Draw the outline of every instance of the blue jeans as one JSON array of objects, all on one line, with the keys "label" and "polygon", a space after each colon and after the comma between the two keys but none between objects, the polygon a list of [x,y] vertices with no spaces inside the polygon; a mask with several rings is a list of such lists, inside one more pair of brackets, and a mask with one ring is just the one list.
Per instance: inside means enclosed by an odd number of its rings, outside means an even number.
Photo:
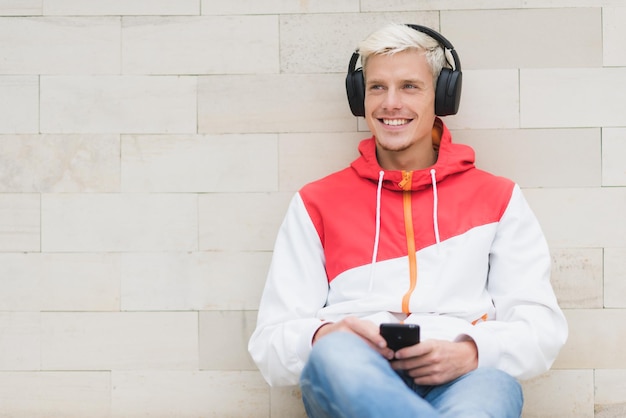
[{"label": "blue jeans", "polygon": [[300,379],[303,402],[308,416],[312,418],[363,418],[372,417],[381,418],[482,417],[505,418],[520,418],[523,400],[521,387],[517,380],[504,372],[491,368],[479,368],[446,384],[435,386],[415,385],[412,380],[393,370],[386,359],[372,349],[359,337],[351,333],[337,332],[325,336],[315,344]]}]

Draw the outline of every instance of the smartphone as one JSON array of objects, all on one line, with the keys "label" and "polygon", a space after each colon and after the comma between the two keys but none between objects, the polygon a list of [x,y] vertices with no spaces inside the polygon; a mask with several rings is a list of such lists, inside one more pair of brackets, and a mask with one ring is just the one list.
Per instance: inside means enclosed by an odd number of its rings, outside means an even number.
[{"label": "smartphone", "polygon": [[387,342],[388,347],[395,351],[408,346],[414,345],[420,342],[420,326],[416,324],[384,323],[383,322],[380,326],[380,334],[384,337]]}]

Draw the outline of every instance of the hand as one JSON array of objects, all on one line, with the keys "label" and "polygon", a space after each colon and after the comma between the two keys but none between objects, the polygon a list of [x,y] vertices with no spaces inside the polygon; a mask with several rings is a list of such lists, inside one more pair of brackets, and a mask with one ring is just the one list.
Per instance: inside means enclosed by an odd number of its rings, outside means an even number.
[{"label": "hand", "polygon": [[440,340],[426,340],[415,345],[398,350],[395,354],[396,359],[391,362],[392,369],[403,370],[413,379],[416,384],[425,385],[440,385],[451,381],[464,374],[476,369],[478,365],[478,355],[475,343],[471,340],[452,342]]},{"label": "hand", "polygon": [[374,323],[370,321],[351,316],[334,323],[327,323],[318,328],[312,339],[313,344],[321,338],[333,332],[341,331],[348,332],[358,335],[372,347],[376,351],[389,360],[394,359],[394,352],[388,348],[385,339],[380,335],[378,326]]}]

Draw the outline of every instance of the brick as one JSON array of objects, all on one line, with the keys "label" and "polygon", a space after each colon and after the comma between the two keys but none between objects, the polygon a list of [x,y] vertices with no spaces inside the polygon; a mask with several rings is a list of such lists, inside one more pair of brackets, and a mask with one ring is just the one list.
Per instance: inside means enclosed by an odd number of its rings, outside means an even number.
[{"label": "brick", "polygon": [[130,311],[239,310],[257,310],[270,262],[271,253],[263,252],[229,252],[219,251],[216,252],[123,254],[121,274],[122,290],[122,310]]},{"label": "brick", "polygon": [[37,76],[0,76],[0,95],[3,99],[0,103],[0,112],[3,116],[0,120],[0,133],[34,133],[39,131],[39,82]]},{"label": "brick", "polygon": [[40,196],[33,194],[0,194],[0,251],[39,251],[41,248],[41,223]]},{"label": "brick", "polygon": [[[626,125],[626,116],[622,110],[623,98],[626,94],[626,84],[622,82],[626,76],[626,68],[585,68],[581,69],[521,69],[520,74],[520,106],[521,126],[529,128],[554,127],[586,127],[601,126],[606,127]],[[574,98],[584,98],[584,100],[578,100]]]},{"label": "brick", "polygon": [[522,418],[539,418],[554,417],[583,418],[594,417],[594,387],[593,370],[553,370],[536,378],[523,382],[524,398],[524,405]]},{"label": "brick", "polygon": [[595,413],[594,418],[621,418],[626,416],[626,404],[620,403],[622,404],[600,405],[595,405],[594,411]]},{"label": "brick", "polygon": [[244,74],[277,73],[279,64],[278,59],[278,20],[276,16],[241,16],[169,17],[129,17],[123,19],[123,73],[128,74]]},{"label": "brick", "polygon": [[0,311],[112,311],[119,310],[120,302],[120,277],[119,256],[115,254],[75,254],[9,253],[0,255],[0,275],[3,279],[3,291],[0,295]]},{"label": "brick", "polygon": [[105,2],[97,0],[45,0],[44,11],[46,15],[70,15],[74,16],[89,15],[195,15],[199,14],[199,0],[109,0]]},{"label": "brick", "polygon": [[572,7],[591,7],[614,6],[623,6],[622,0],[523,0],[523,8],[554,8],[559,7],[563,8]]},{"label": "brick", "polygon": [[2,403],[2,412],[4,416],[38,418],[58,417],[71,418],[110,418],[111,390],[111,381],[110,372],[104,371],[82,372],[74,372],[56,371],[50,372],[28,371],[10,372],[2,371],[0,375],[0,399]]},{"label": "brick", "polygon": [[358,157],[358,143],[372,134],[354,132],[356,133],[337,133],[321,134],[317,133],[283,134],[279,135],[279,167],[280,191],[284,192],[289,191],[295,192],[306,183],[316,180],[333,172],[347,167],[352,161]]},{"label": "brick", "polygon": [[604,128],[602,131],[602,186],[626,186],[626,164],[623,157],[626,153],[626,128]]},{"label": "brick", "polygon": [[307,418],[307,417],[301,397],[302,397],[301,391],[298,386],[289,386],[285,387],[271,387],[271,405],[272,411],[271,416],[276,417]]},{"label": "brick", "polygon": [[555,188],[553,189],[525,189],[524,193],[529,201],[541,224],[551,247],[557,248],[626,247],[626,225],[623,221],[623,209],[626,205],[626,188]]},{"label": "brick", "polygon": [[555,369],[626,369],[626,354],[622,348],[626,342],[624,335],[618,331],[626,319],[626,310],[620,309],[564,309],[569,326],[569,333],[568,340],[559,355],[554,365]]},{"label": "brick", "polygon": [[198,133],[273,133],[296,132],[343,132],[355,130],[356,122],[349,109],[345,91],[345,76],[336,74],[314,75],[292,75],[288,74],[272,75],[241,75],[207,76],[200,77],[198,83]]},{"label": "brick", "polygon": [[516,129],[520,127],[519,120],[519,79],[517,70],[469,70],[463,72],[463,84],[458,115],[444,117],[444,120],[450,129]]},{"label": "brick", "polygon": [[604,248],[604,293],[605,307],[610,308],[626,308],[626,248]]},{"label": "brick", "polygon": [[17,371],[32,370],[37,370],[40,366],[40,353],[41,345],[39,323],[41,315],[37,312],[0,312],[0,352],[2,352],[2,356],[0,356],[0,370],[13,370]]},{"label": "brick", "polygon": [[[441,31],[454,46],[460,57],[463,69],[532,68],[597,67],[602,65],[602,32],[601,28],[602,16],[601,9],[571,8],[567,9],[522,9],[441,11]],[[576,48],[555,48],[547,47],[546,40],[552,45],[576,45]],[[541,28],[541,30],[527,30],[527,28]]]},{"label": "brick", "polygon": [[218,251],[231,250],[256,251],[271,250],[279,227],[292,195],[291,193],[264,194],[256,193],[246,194],[209,194],[199,196],[199,228],[200,250],[205,251]]},{"label": "brick", "polygon": [[269,418],[269,389],[258,372],[218,371],[139,371],[135,372],[114,372],[112,376],[113,395],[112,404],[112,417],[148,416],[189,418],[202,416],[221,417],[248,417]]},{"label": "brick", "polygon": [[265,0],[261,2],[256,0],[243,0],[224,2],[209,0],[202,0],[202,14],[207,15],[252,15],[265,14],[326,13],[355,12],[359,11],[359,0],[319,0],[312,2],[287,2],[280,0]]},{"label": "brick", "polygon": [[193,370],[198,368],[198,313],[190,312],[95,313],[91,312],[69,313],[53,312],[41,314],[42,342],[41,354],[42,370]]},{"label": "brick", "polygon": [[41,15],[43,6],[43,0],[0,0],[0,16],[18,16],[37,15]]},{"label": "brick", "polygon": [[269,192],[278,190],[278,175],[277,171],[278,157],[277,135],[258,134],[256,135],[229,135],[197,136],[185,135],[123,136],[122,141],[122,190],[127,192]]},{"label": "brick", "polygon": [[495,9],[516,8],[520,6],[520,0],[475,0],[468,2],[465,0],[432,0],[424,2],[409,0],[361,0],[361,12],[407,11],[428,11],[435,10],[458,9],[466,10],[477,9]]},{"label": "brick", "polygon": [[3,58],[0,68],[0,74],[120,74],[120,19],[112,17],[13,17],[11,18],[0,18],[0,38],[6,40],[0,44],[0,54]]},{"label": "brick", "polygon": [[288,73],[346,73],[351,56],[357,47],[359,42],[376,30],[391,22],[409,22],[437,28],[438,24],[438,16],[436,12],[419,13],[417,20],[415,14],[399,13],[384,13],[368,14],[364,13],[344,14],[296,14],[281,16],[280,23],[280,44],[281,72]]},{"label": "brick", "polygon": [[624,39],[626,39],[626,29],[623,24],[626,17],[626,9],[621,3],[619,7],[607,7],[603,8],[603,21],[603,62],[604,66],[626,66],[626,52],[624,48]]},{"label": "brick", "polygon": [[193,77],[145,76],[41,76],[41,132],[49,133],[194,133],[196,129],[196,79]]},{"label": "brick", "polygon": [[197,249],[197,199],[195,195],[177,194],[52,194],[43,196],[42,211],[42,248],[48,252],[158,251],[192,251]]},{"label": "brick", "polygon": [[200,370],[257,370],[247,350],[248,341],[253,332],[256,325],[257,311],[213,311],[209,312],[200,312],[199,336],[200,356]]},{"label": "brick", "polygon": [[600,418],[616,418],[623,417],[626,412],[626,383],[626,371],[622,369],[611,369],[607,370],[595,370],[595,417]]},{"label": "brick", "polygon": [[[476,164],[480,168],[516,181],[522,187],[599,187],[601,183],[601,133],[599,129],[539,129],[477,130],[453,130],[453,141],[467,144],[473,147],[476,153]],[[559,170],[555,170],[555,161],[558,161]],[[573,150],[564,154],[564,149]]]},{"label": "brick", "polygon": [[552,270],[551,281],[561,308],[602,308],[604,304],[603,258],[601,249],[591,248],[582,248],[578,249],[552,249]]},{"label": "brick", "polygon": [[0,140],[0,154],[6,158],[0,169],[0,192],[28,193],[39,192],[47,193],[58,192],[114,192],[120,189],[120,167],[119,158],[120,152],[119,135],[1,135]]}]

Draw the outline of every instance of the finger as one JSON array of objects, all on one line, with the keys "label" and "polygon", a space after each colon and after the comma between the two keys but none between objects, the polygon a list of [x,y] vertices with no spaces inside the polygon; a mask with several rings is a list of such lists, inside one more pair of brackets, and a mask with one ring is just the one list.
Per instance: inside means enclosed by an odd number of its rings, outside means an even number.
[{"label": "finger", "polygon": [[379,330],[377,325],[370,321],[361,319],[356,317],[346,317],[339,322],[340,326],[345,330],[353,333],[361,337],[370,347],[389,360],[393,359],[394,353],[391,349],[388,348],[386,342],[383,337],[379,334]]},{"label": "finger", "polygon": [[414,345],[403,348],[397,351],[395,357],[397,359],[406,359],[414,357],[421,357],[429,354],[433,349],[433,344],[430,340],[426,340],[428,341],[421,342]]},{"label": "finger", "polygon": [[394,370],[404,370],[406,371],[411,370],[422,369],[430,365],[427,359],[423,357],[412,357],[412,358],[401,360],[395,360],[391,361],[391,365]]},{"label": "finger", "polygon": [[323,325],[315,332],[313,339],[313,344],[326,335],[335,332],[340,331],[352,333],[362,338],[370,347],[389,360],[393,359],[395,353],[386,346],[386,341],[379,335],[377,326],[372,322],[359,319],[355,317],[348,317],[334,323],[330,322]]},{"label": "finger", "polygon": [[370,344],[372,348],[388,360],[393,360],[394,356],[394,351],[386,347],[381,348],[376,346],[372,344]]},{"label": "finger", "polygon": [[356,333],[373,344],[377,349],[383,349],[387,347],[387,344],[384,338],[380,335],[378,326],[372,322],[367,320],[360,319],[355,317],[349,317],[344,319],[346,325],[350,327],[352,331]]}]

